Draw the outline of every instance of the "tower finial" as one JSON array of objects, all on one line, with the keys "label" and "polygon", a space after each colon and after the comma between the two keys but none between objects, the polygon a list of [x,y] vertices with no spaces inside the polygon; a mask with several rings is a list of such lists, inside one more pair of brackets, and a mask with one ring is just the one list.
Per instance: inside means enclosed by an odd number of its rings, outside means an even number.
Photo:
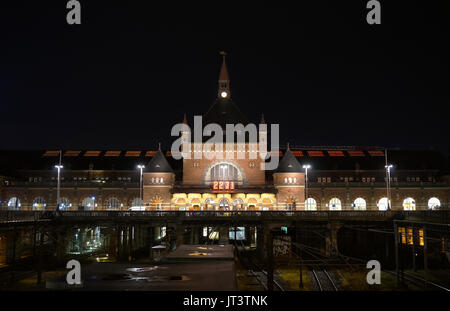
[{"label": "tower finial", "polygon": [[290,145],[288,141],[287,144],[287,151],[290,151]]},{"label": "tower finial", "polygon": [[266,123],[264,118],[264,114],[262,112],[261,116],[261,120],[260,123],[263,124],[265,124]]},{"label": "tower finial", "polygon": [[226,64],[226,52],[222,51],[218,54],[222,55],[223,59],[218,82],[218,94],[219,98],[230,98],[230,80]]},{"label": "tower finial", "polygon": [[161,151],[161,142],[159,142],[158,145],[158,151]]},{"label": "tower finial", "polygon": [[184,115],[183,124],[187,124],[187,117],[185,112]]}]

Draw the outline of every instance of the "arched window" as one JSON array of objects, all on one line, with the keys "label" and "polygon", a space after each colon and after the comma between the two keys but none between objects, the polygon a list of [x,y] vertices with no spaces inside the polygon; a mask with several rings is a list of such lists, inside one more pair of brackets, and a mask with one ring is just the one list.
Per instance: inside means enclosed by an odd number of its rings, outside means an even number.
[{"label": "arched window", "polygon": [[118,199],[114,197],[112,197],[108,199],[106,203],[106,209],[109,210],[119,210],[120,206],[120,203]]},{"label": "arched window", "polygon": [[136,198],[133,199],[131,203],[131,206],[134,207],[141,207],[143,206],[143,202],[141,198],[136,197]]},{"label": "arched window", "polygon": [[33,210],[44,210],[46,206],[45,200],[41,197],[38,197],[34,199],[32,204]]},{"label": "arched window", "polygon": [[286,178],[284,178],[284,183],[288,184],[286,183],[288,183],[288,179]]},{"label": "arched window", "polygon": [[435,209],[439,209],[441,205],[440,200],[438,198],[434,197],[433,197],[428,200],[428,208],[433,210]]},{"label": "arched window", "polygon": [[59,209],[62,210],[67,210],[71,208],[72,206],[72,204],[71,204],[69,199],[65,197],[61,197],[63,198],[60,198],[59,205]]},{"label": "arched window", "polygon": [[290,177],[288,179],[290,184],[291,182],[292,184],[292,178]]},{"label": "arched window", "polygon": [[379,210],[382,211],[386,211],[388,208],[388,199],[385,197],[384,197],[380,199],[377,204]]},{"label": "arched window", "polygon": [[414,211],[416,208],[416,204],[414,199],[410,197],[408,197],[404,199],[403,203],[403,207],[405,211]]},{"label": "arched window", "polygon": [[219,163],[212,166],[206,174],[206,182],[210,182],[218,180],[230,180],[238,182],[242,182],[242,175],[239,169],[234,165],[230,163]]},{"label": "arched window", "polygon": [[313,198],[308,198],[305,202],[305,210],[313,211],[317,210],[317,203],[315,199]]},{"label": "arched window", "polygon": [[354,210],[366,210],[366,201],[362,198],[357,198],[354,202]]},{"label": "arched window", "polygon": [[340,199],[336,198],[332,198],[329,203],[329,210],[334,210],[338,211],[342,210],[342,207]]},{"label": "arched window", "polygon": [[20,210],[21,208],[20,198],[19,200],[17,197],[13,197],[11,198],[10,198],[7,204],[8,208],[8,210]]},{"label": "arched window", "polygon": [[95,201],[96,200],[92,198],[94,197],[87,197],[82,200],[82,205],[85,210],[94,210],[95,208],[94,204],[96,204]]}]

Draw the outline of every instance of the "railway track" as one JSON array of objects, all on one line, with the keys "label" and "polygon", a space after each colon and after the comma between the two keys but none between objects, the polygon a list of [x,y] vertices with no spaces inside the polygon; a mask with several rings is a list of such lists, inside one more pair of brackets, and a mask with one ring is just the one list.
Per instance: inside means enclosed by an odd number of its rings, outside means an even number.
[{"label": "railway track", "polygon": [[[268,290],[268,274],[266,270],[260,265],[255,262],[251,257],[245,249],[243,242],[241,241],[241,245],[237,245],[235,240],[234,243],[237,253],[238,258],[242,265],[246,268],[248,272],[261,286],[264,290]],[[284,291],[284,289],[280,283],[279,276],[274,273],[273,281],[274,285],[274,291]]]},{"label": "railway track", "polygon": [[[443,286],[427,280],[418,276],[413,275],[409,273],[404,272],[404,280],[419,287],[423,288],[427,287],[431,289],[446,291],[450,292],[450,289]],[[392,275],[397,276],[397,272],[388,270],[384,270],[382,271]]]},{"label": "railway track", "polygon": [[338,291],[338,289],[334,281],[328,271],[324,269],[325,270],[312,269],[311,272],[313,276],[319,291]]}]

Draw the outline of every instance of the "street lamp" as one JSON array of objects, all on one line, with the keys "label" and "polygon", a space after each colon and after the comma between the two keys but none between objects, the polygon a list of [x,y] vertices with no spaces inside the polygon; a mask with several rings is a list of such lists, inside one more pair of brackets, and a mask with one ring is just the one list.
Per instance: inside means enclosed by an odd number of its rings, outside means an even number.
[{"label": "street lamp", "polygon": [[95,198],[96,200],[95,196],[92,196],[91,199],[93,202],[93,210],[95,210]]},{"label": "street lamp", "polygon": [[137,165],[138,169],[140,169],[140,199],[140,203],[141,205],[139,209],[141,210],[143,205],[143,169],[146,167],[143,165]]},{"label": "street lamp", "polygon": [[60,199],[60,172],[63,167],[60,162],[60,164],[56,165],[55,164],[55,168],[57,168],[57,205],[56,210],[59,211]]},{"label": "street lamp", "polygon": [[[306,202],[307,204],[308,196],[308,169],[312,168],[311,167],[309,164],[307,165],[303,165],[303,167],[305,170],[305,204]],[[306,209],[306,204],[305,205],[305,211]]]},{"label": "street lamp", "polygon": [[390,174],[391,168],[393,168],[393,165],[389,164],[391,165],[385,165],[386,171],[386,176],[387,180],[386,184],[387,188],[387,210],[389,210],[391,209],[391,205],[390,180],[391,179]]}]

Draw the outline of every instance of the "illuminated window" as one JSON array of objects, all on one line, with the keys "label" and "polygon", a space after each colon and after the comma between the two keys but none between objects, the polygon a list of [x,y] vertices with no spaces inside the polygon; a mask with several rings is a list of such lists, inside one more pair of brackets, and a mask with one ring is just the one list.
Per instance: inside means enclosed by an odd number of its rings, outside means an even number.
[{"label": "illuminated window", "polygon": [[305,202],[305,210],[313,211],[317,210],[317,203],[315,199],[313,198],[308,198]]},{"label": "illuminated window", "polygon": [[407,241],[409,245],[413,245],[413,229],[411,228],[407,228]]},{"label": "illuminated window", "polygon": [[235,165],[228,163],[219,163],[210,168],[206,175],[206,181],[225,180],[227,180],[242,181],[242,177],[240,171]]},{"label": "illuminated window", "polygon": [[379,210],[382,211],[386,211],[388,208],[388,199],[385,197],[384,197],[380,199],[377,204]]},{"label": "illuminated window", "polygon": [[288,179],[289,183],[292,183],[292,178],[290,176]]},{"label": "illuminated window", "polygon": [[336,198],[332,198],[329,203],[329,210],[334,210],[339,211],[343,208],[342,207],[340,199]]},{"label": "illuminated window", "polygon": [[432,210],[437,209],[439,209],[441,205],[439,199],[435,197],[433,197],[428,200],[428,208]]},{"label": "illuminated window", "polygon": [[354,210],[366,210],[366,201],[362,198],[357,198],[354,202]]},{"label": "illuminated window", "polygon": [[118,199],[114,197],[110,198],[109,198],[106,203],[106,209],[109,210],[118,210],[120,207],[120,203]]},{"label": "illuminated window", "polygon": [[293,182],[296,183],[297,183],[297,178],[293,178]]},{"label": "illuminated window", "polygon": [[419,240],[420,246],[424,246],[424,238],[423,233],[424,235],[423,229],[419,229]]},{"label": "illuminated window", "polygon": [[44,210],[46,206],[45,200],[41,197],[36,197],[38,198],[35,198],[32,204],[33,210]]},{"label": "illuminated window", "polygon": [[401,244],[406,244],[406,234],[405,227],[398,227],[399,239]]},{"label": "illuminated window", "polygon": [[138,199],[137,197],[133,199],[131,203],[131,206],[134,207],[143,206],[143,202],[139,197]]},{"label": "illuminated window", "polygon": [[20,199],[17,198],[17,197],[13,197],[9,199],[7,206],[8,206],[8,210],[19,210],[21,206]]},{"label": "illuminated window", "polygon": [[416,208],[416,204],[414,199],[410,197],[408,197],[404,199],[403,203],[403,207],[405,211],[414,211]]},{"label": "illuminated window", "polygon": [[284,183],[288,183],[288,179],[286,178],[284,178]]},{"label": "illuminated window", "polygon": [[66,210],[71,208],[72,204],[71,204],[69,199],[65,197],[61,197],[63,198],[60,198],[59,205],[59,209],[62,210]]},{"label": "illuminated window", "polygon": [[[91,197],[87,197],[83,199],[82,204],[83,208],[86,210],[94,210],[97,204],[96,205],[95,201],[96,200]],[[95,204],[95,207],[94,205]]]}]

